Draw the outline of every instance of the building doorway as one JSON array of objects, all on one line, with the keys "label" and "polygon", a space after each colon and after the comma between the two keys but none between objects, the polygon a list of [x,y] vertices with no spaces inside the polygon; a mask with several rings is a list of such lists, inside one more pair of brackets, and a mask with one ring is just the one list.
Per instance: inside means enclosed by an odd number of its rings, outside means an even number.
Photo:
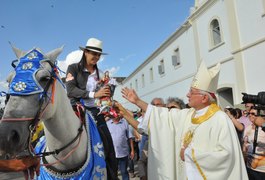
[{"label": "building doorway", "polygon": [[220,107],[223,109],[227,106],[233,107],[234,105],[233,95],[233,91],[232,88],[226,87],[224,88],[220,88],[222,89],[217,90],[217,93],[219,98],[219,102],[218,102]]}]

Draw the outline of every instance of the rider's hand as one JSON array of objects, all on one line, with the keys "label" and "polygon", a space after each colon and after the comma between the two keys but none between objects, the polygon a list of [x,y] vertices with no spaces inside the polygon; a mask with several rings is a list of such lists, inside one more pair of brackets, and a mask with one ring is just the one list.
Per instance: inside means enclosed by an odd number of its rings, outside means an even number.
[{"label": "rider's hand", "polygon": [[95,91],[94,98],[109,97],[110,97],[110,93],[111,94],[109,86],[104,86],[101,88],[96,92]]}]

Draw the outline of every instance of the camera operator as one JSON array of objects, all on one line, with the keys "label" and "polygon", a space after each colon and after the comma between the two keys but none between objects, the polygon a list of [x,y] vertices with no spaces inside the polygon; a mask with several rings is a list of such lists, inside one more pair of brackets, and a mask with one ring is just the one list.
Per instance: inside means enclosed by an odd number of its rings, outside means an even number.
[{"label": "camera operator", "polygon": [[244,124],[240,122],[239,123],[239,118],[243,115],[241,114],[239,115],[237,111],[235,111],[237,110],[229,107],[228,107],[224,109],[225,112],[229,117],[234,125],[235,128],[237,133],[238,137],[241,147],[242,147],[242,142],[244,141],[242,141],[244,129]]},{"label": "camera operator", "polygon": [[[247,171],[248,173],[249,179],[258,180],[265,179],[265,132],[261,129],[260,125],[265,121],[264,117],[256,114],[260,114],[262,113],[258,113],[257,109],[254,108],[250,110],[249,114],[249,118],[250,120],[253,124],[247,127],[244,132],[244,137],[243,152],[246,158]],[[259,112],[263,111],[265,110],[259,110]]]}]

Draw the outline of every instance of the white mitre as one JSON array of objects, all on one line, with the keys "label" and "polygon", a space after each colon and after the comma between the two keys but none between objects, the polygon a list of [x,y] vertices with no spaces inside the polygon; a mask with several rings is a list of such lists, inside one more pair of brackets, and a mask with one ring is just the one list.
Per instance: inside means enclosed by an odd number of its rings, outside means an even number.
[{"label": "white mitre", "polygon": [[203,60],[200,65],[196,75],[195,75],[193,80],[191,84],[191,87],[212,93],[216,93],[218,82],[219,75],[220,69],[220,63],[219,63],[215,66],[209,69],[208,70]]}]

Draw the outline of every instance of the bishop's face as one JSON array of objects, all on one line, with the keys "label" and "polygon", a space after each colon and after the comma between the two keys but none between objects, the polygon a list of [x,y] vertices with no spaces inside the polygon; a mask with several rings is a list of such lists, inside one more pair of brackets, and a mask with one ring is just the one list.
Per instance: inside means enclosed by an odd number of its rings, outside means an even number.
[{"label": "bishop's face", "polygon": [[207,97],[206,95],[201,93],[200,90],[194,88],[190,88],[189,92],[187,93],[188,101],[188,105],[191,107],[195,108],[197,110],[201,109],[205,107],[204,102],[205,102],[205,98]]}]

